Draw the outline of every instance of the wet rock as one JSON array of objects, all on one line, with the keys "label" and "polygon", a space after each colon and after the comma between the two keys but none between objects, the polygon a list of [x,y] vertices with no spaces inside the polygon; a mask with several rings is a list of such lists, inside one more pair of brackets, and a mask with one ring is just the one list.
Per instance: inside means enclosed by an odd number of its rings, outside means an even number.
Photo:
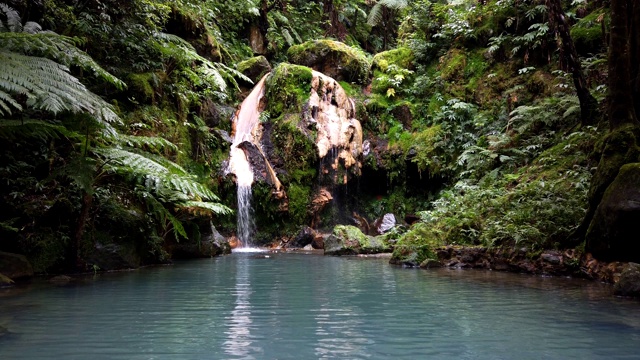
[{"label": "wet rock", "polygon": [[124,269],[138,268],[141,264],[141,260],[133,245],[103,244],[97,242],[94,248],[84,259],[88,265],[92,265],[101,270],[110,271]]},{"label": "wet rock", "polygon": [[627,261],[640,262],[640,239],[637,234],[640,217],[640,163],[631,163],[621,167],[614,181],[608,186],[596,211],[586,236],[586,249],[592,253],[595,258],[607,261]]},{"label": "wet rock", "polygon": [[172,246],[171,251],[172,258],[177,259],[205,258],[217,256],[230,253],[231,251],[231,246],[227,241],[220,243],[212,239],[203,239],[200,243],[192,242],[181,242]]},{"label": "wet rock", "polygon": [[396,220],[395,216],[391,213],[386,213],[383,217],[379,219],[374,222],[374,226],[378,234],[383,234],[387,232],[396,226]]},{"label": "wet rock", "polygon": [[310,245],[316,237],[316,231],[311,228],[305,225],[300,231],[294,238],[294,239],[287,244],[286,248],[303,248],[308,245]]},{"label": "wet rock", "polygon": [[287,53],[290,62],[312,68],[325,74],[339,81],[347,81],[364,85],[368,82],[370,67],[370,63],[365,53],[360,50],[351,47],[343,43],[331,40],[317,40],[306,42],[302,44],[290,47]]},{"label": "wet rock", "polygon": [[621,296],[640,297],[640,264],[634,263],[629,263],[623,270],[618,281],[614,284],[614,294]]},{"label": "wet rock", "polygon": [[17,254],[4,252],[0,252],[0,273],[11,279],[17,279],[29,277],[33,276],[34,273],[31,264],[27,260],[25,256]]},{"label": "wet rock", "polygon": [[431,268],[438,268],[442,267],[442,264],[440,262],[440,261],[433,259],[426,259],[420,264],[420,268],[428,269]]},{"label": "wet rock", "polygon": [[324,242],[325,236],[321,235],[322,234],[317,234],[315,238],[313,240],[311,244],[312,248],[315,249],[324,249]]},{"label": "wet rock", "polygon": [[237,67],[238,71],[249,78],[254,84],[258,82],[263,76],[272,70],[271,66],[268,61],[264,56],[258,56],[243,61],[238,63]]},{"label": "wet rock", "polygon": [[373,237],[363,234],[357,227],[348,225],[339,225],[334,228],[333,233],[326,238],[324,242],[324,251],[325,255],[347,255],[372,254],[386,252],[390,251],[390,247],[379,237]]},{"label": "wet rock", "polygon": [[546,262],[551,264],[558,265],[562,263],[562,256],[558,254],[550,253],[544,253],[541,255],[541,259]]}]

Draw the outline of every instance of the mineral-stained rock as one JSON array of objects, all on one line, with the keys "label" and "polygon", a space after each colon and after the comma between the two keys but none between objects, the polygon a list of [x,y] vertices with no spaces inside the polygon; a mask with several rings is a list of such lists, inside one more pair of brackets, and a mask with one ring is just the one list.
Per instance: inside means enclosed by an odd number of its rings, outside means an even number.
[{"label": "mineral-stained rock", "polygon": [[27,261],[26,257],[22,255],[4,252],[0,252],[0,273],[11,279],[18,279],[33,276],[34,273],[31,264]]}]

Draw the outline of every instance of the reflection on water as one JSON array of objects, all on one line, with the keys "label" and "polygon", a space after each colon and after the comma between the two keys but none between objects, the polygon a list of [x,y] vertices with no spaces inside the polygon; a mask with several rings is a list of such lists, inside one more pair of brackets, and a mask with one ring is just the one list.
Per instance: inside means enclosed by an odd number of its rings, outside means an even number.
[{"label": "reflection on water", "polygon": [[0,359],[123,359],[396,359],[636,359],[640,350],[640,302],[612,297],[610,286],[579,280],[536,277],[485,271],[439,269],[431,271],[401,269],[387,265],[386,260],[326,257],[306,254],[255,254],[236,253],[225,257],[180,263],[176,265],[82,279],[70,285],[37,284],[0,293],[0,327],[7,328],[10,334],[0,337]]},{"label": "reflection on water", "polygon": [[259,347],[252,347],[251,332],[252,321],[251,318],[251,304],[250,300],[251,290],[249,275],[249,270],[246,263],[248,259],[243,257],[238,260],[236,268],[235,289],[233,294],[236,298],[234,307],[229,316],[225,317],[226,330],[227,340],[223,343],[226,354],[231,355],[235,358],[246,359],[255,359],[250,354],[259,351]]}]

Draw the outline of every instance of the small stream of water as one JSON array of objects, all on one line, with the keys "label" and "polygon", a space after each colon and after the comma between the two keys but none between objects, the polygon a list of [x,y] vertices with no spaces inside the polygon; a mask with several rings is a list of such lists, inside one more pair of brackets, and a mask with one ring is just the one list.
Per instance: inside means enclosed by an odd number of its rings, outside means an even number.
[{"label": "small stream of water", "polygon": [[224,257],[179,263],[174,266],[142,269],[130,272],[89,277],[65,286],[45,284],[0,291],[0,325],[11,332],[0,337],[0,359],[184,359],[553,359],[637,359],[640,353],[640,302],[611,297],[611,286],[579,280],[535,277],[487,271],[461,270],[410,270],[391,266],[383,259],[340,258],[305,254],[236,253]]}]

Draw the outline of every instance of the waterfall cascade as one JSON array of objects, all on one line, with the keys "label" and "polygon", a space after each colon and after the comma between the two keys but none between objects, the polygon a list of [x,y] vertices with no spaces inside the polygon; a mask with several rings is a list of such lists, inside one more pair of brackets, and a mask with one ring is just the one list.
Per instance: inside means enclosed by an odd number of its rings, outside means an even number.
[{"label": "waterfall cascade", "polygon": [[[302,137],[306,134],[311,139],[308,130],[315,129],[315,144],[321,163],[321,174],[327,174],[331,184],[347,184],[347,169],[356,174],[360,173],[362,149],[362,129],[360,123],[355,117],[355,103],[347,95],[337,81],[317,71],[313,71],[310,96],[301,116],[302,121],[296,124]],[[237,234],[240,247],[251,247],[255,227],[252,214],[251,201],[251,186],[255,180],[263,180],[272,186],[275,198],[287,200],[287,195],[262,147],[263,126],[260,122],[260,114],[264,105],[262,100],[265,93],[267,74],[261,79],[243,102],[235,117],[233,140],[231,147],[228,172],[235,174],[237,186]],[[317,213],[333,199],[331,191],[321,186],[311,202],[311,210]],[[314,214],[313,224],[317,221]]]},{"label": "waterfall cascade", "polygon": [[246,141],[254,144],[254,135],[256,127],[259,123],[260,109],[260,101],[264,95],[264,88],[267,75],[265,75],[258,83],[243,102],[235,117],[234,128],[235,133],[231,147],[229,165],[229,171],[236,175],[237,189],[237,235],[240,242],[240,247],[251,247],[254,228],[253,219],[251,215],[252,210],[251,205],[251,186],[254,180],[253,172],[245,151],[241,148],[241,144]]}]

